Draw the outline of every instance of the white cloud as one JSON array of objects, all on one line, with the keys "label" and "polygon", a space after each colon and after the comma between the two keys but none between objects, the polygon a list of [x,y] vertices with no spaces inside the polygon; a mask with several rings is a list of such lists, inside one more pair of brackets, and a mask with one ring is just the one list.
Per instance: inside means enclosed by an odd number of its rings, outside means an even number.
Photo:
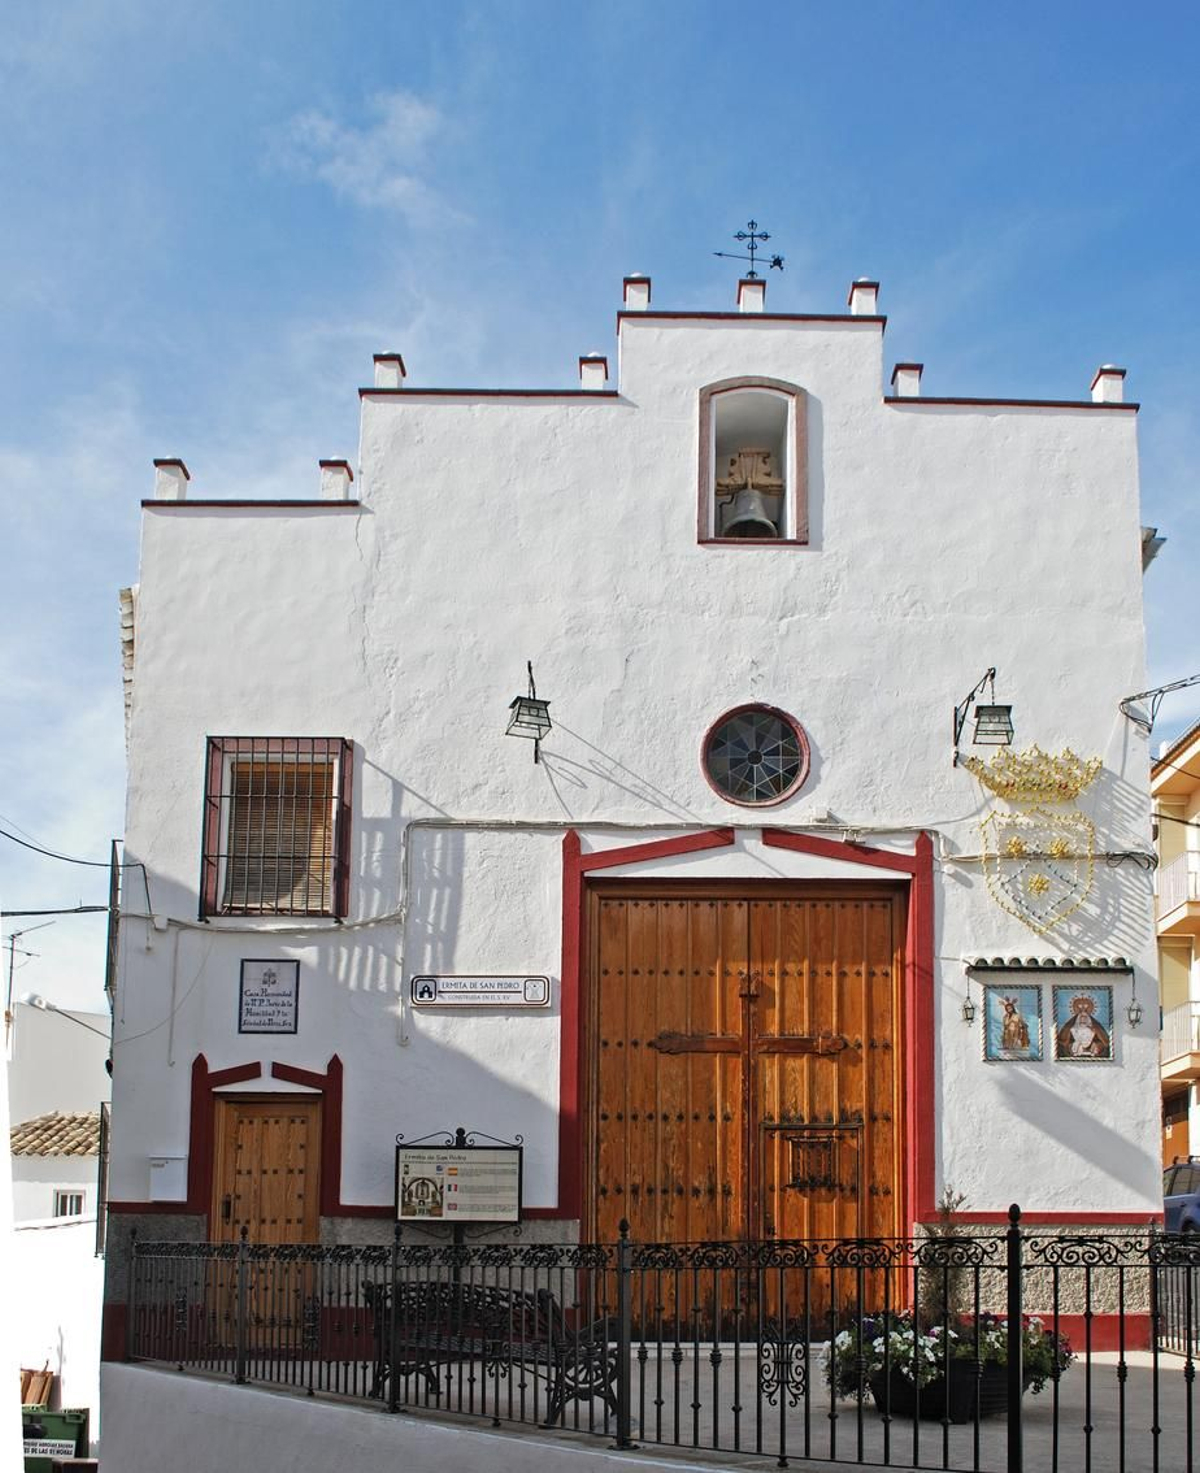
[{"label": "white cloud", "polygon": [[429,144],[443,123],[437,109],[403,90],[374,95],[368,105],[372,120],[361,127],[350,126],[324,112],[312,110],[294,116],[275,141],[273,156],[278,164],[300,176],[314,178],[328,185],[335,193],[365,208],[394,210],[414,220],[428,218],[442,204],[421,176]]}]

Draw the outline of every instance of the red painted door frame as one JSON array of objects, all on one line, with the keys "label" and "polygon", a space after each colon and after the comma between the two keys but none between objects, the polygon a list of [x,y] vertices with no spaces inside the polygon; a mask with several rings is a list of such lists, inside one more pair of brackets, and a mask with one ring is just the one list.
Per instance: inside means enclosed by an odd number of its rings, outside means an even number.
[{"label": "red painted door frame", "polygon": [[[934,1210],[935,1150],[933,947],[933,846],[929,833],[918,833],[912,856],[859,844],[765,828],[761,837],[767,846],[887,871],[908,878],[904,989],[904,1056],[906,1166],[903,1187],[905,1198],[903,1218],[915,1223],[932,1217]],[[583,854],[578,831],[568,830],[563,839],[563,883],[558,1207],[535,1212],[539,1216],[580,1219],[582,1211],[582,1075],[584,958],[582,944],[586,881],[589,874],[633,863],[732,846],[737,838],[730,827]]]}]

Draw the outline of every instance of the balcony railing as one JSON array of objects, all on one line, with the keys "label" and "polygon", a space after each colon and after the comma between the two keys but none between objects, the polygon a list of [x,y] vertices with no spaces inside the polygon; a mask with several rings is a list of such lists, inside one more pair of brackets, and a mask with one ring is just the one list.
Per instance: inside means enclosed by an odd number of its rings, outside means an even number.
[{"label": "balcony railing", "polygon": [[1193,1052],[1200,1052],[1200,1001],[1189,1001],[1164,1012],[1159,1059],[1165,1064]]},{"label": "balcony railing", "polygon": [[1200,852],[1188,852],[1182,854],[1158,871],[1157,882],[1157,917],[1162,918],[1188,901],[1200,901]]}]

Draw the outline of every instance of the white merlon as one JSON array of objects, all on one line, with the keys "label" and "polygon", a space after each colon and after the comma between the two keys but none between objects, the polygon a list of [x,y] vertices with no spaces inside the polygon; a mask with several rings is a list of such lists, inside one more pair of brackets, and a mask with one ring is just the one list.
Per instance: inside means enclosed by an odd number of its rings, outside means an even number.
[{"label": "white merlon", "polygon": [[623,279],[623,300],[625,311],[647,311],[651,301],[651,278],[641,273],[635,273]]},{"label": "white merlon", "polygon": [[402,388],[406,377],[406,370],[403,358],[399,353],[374,354],[374,383],[376,388]]},{"label": "white merlon", "polygon": [[877,316],[879,286],[879,282],[865,278],[858,278],[851,285],[848,297],[848,304],[851,315]]},{"label": "white merlon", "polygon": [[604,355],[594,352],[579,357],[579,374],[580,388],[587,391],[604,390],[608,377],[608,362]]},{"label": "white merlon", "polygon": [[1126,370],[1106,363],[1097,370],[1091,385],[1091,394],[1094,402],[1103,403],[1123,403],[1123,389]]},{"label": "white merlon", "polygon": [[185,501],[187,494],[187,484],[190,479],[190,475],[184,462],[179,459],[155,459],[153,463],[155,470],[155,480],[154,499],[161,501]]},{"label": "white merlon", "polygon": [[923,365],[919,363],[897,363],[893,369],[891,379],[894,396],[899,397],[912,398],[919,397]]},{"label": "white merlon", "polygon": [[738,311],[745,313],[762,313],[765,309],[766,282],[761,279],[743,278],[738,283],[737,301]]},{"label": "white merlon", "polygon": [[344,501],[350,499],[350,488],[354,478],[352,470],[348,462],[344,460],[321,460],[319,464],[320,470],[320,496],[323,501]]}]

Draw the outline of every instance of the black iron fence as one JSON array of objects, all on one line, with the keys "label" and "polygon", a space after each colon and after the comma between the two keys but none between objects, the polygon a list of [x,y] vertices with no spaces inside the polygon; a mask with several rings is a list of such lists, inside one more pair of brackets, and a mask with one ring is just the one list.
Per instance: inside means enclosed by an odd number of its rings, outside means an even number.
[{"label": "black iron fence", "polygon": [[624,1239],[613,1245],[412,1243],[397,1235],[390,1248],[133,1243],[129,1300],[130,1355],[252,1382],[358,1398],[394,1411],[419,1409],[597,1433],[621,1448],[652,1444],[774,1457],[951,1469],[1194,1469],[1195,1366],[1200,1330],[1200,1242],[1151,1234],[1089,1236],[1025,1233],[1015,1212],[1008,1232],[918,1239],[651,1245]]}]

